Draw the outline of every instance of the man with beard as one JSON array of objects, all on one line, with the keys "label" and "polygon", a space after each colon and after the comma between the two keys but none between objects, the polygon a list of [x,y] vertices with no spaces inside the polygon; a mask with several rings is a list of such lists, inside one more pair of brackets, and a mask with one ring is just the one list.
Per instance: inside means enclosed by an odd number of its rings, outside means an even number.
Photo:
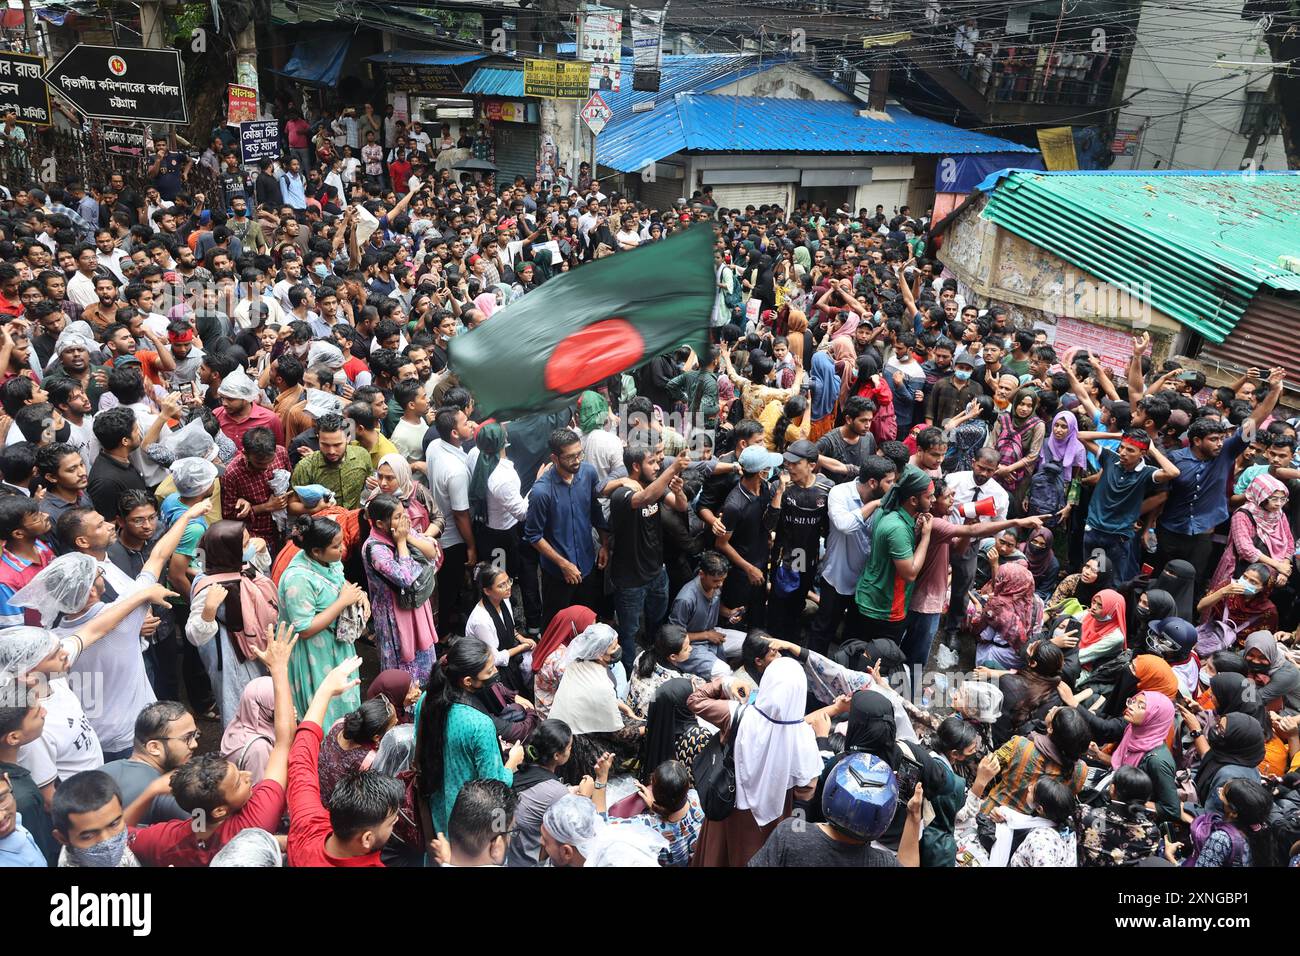
[{"label": "man with beard", "polygon": [[87,469],[91,468],[99,453],[99,443],[94,434],[90,402],[82,388],[71,379],[62,379],[49,383],[48,401],[58,410],[68,427],[67,442],[79,452]]},{"label": "man with beard", "polygon": [[64,330],[56,344],[56,351],[60,365],[43,380],[47,386],[60,379],[70,379],[81,387],[95,408],[106,387],[108,371],[106,367],[92,364],[90,360],[91,351],[96,345],[80,331]]},{"label": "man with beard", "polygon": [[40,501],[40,510],[56,522],[61,515],[70,508],[91,506],[91,501],[86,492],[88,476],[84,461],[76,448],[69,443],[58,442],[38,448],[36,456],[37,472],[44,481],[47,490],[46,494]]},{"label": "man with beard", "polygon": [[118,501],[123,492],[131,489],[148,490],[143,478],[131,463],[130,454],[142,445],[142,433],[130,408],[117,407],[98,414],[94,419],[93,432],[102,450],[92,465],[89,477],[87,491],[97,511],[110,520],[118,516]]},{"label": "man with beard", "polygon": [[[354,509],[359,506],[366,479],[372,472],[370,454],[359,445],[349,442],[345,419],[340,415],[331,413],[321,416],[316,423],[319,450],[304,456],[294,469],[292,475],[292,484],[296,486],[320,484],[334,493],[337,503],[343,508]],[[308,513],[308,509],[297,499],[291,499],[288,504],[289,514],[294,516]]]},{"label": "man with beard", "polygon": [[89,322],[97,334],[102,333],[106,328],[117,320],[117,310],[125,304],[120,298],[118,285],[114,278],[106,275],[97,275],[93,283],[96,301],[84,307],[81,316],[82,320]]},{"label": "man with beard", "polygon": [[[129,757],[107,763],[100,769],[118,783],[124,804],[129,806],[159,777],[188,762],[198,749],[199,732],[192,714],[180,702],[161,700],[150,704],[141,711],[135,722],[133,746]],[[184,820],[190,818],[169,793],[154,798],[142,822],[148,824],[166,820]]]}]

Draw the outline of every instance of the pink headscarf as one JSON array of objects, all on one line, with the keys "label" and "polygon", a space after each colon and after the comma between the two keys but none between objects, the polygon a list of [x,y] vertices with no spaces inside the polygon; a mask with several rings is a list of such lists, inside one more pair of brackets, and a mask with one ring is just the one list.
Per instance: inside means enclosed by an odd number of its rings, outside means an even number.
[{"label": "pink headscarf", "polygon": [[[267,762],[275,735],[274,718],[274,690],[271,676],[262,676],[254,679],[247,684],[242,692],[235,717],[226,728],[221,739],[221,754],[229,760],[240,761],[241,769],[250,771],[255,783],[263,779]],[[264,746],[247,746],[259,737],[266,738]]]},{"label": "pink headscarf", "polygon": [[1268,548],[1269,556],[1277,560],[1287,559],[1294,551],[1293,536],[1288,522],[1282,511],[1268,511],[1265,507],[1265,501],[1275,493],[1288,494],[1288,489],[1280,480],[1266,473],[1261,473],[1252,480],[1245,493],[1246,502],[1242,510],[1248,514],[1253,521],[1259,537]]},{"label": "pink headscarf", "polygon": [[850,316],[843,326],[836,331],[831,336],[832,340],[847,336],[851,336],[860,323],[860,318],[859,314],[851,311]]},{"label": "pink headscarf", "polygon": [[1040,612],[1035,599],[1035,585],[1033,574],[1022,561],[999,566],[993,580],[993,595],[986,604],[983,616],[985,624],[997,632],[1010,647],[1017,651],[1022,648],[1038,626]]},{"label": "pink headscarf", "polygon": [[476,308],[483,312],[485,318],[490,318],[497,309],[498,305],[495,294],[490,292],[483,292],[473,300]]},{"label": "pink headscarf", "polygon": [[1123,737],[1111,756],[1112,767],[1117,769],[1122,766],[1137,766],[1146,754],[1165,743],[1173,724],[1175,713],[1174,704],[1169,697],[1156,691],[1141,691],[1146,701],[1145,717],[1141,725],[1126,725]]}]

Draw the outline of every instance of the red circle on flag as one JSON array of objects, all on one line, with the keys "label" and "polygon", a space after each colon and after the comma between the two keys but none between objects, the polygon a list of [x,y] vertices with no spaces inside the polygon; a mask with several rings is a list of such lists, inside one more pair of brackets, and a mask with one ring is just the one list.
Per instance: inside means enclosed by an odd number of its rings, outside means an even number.
[{"label": "red circle on flag", "polygon": [[546,364],[543,383],[548,390],[561,393],[575,392],[620,372],[639,361],[643,357],[645,349],[644,340],[635,326],[620,317],[597,322],[569,335],[558,344]]}]

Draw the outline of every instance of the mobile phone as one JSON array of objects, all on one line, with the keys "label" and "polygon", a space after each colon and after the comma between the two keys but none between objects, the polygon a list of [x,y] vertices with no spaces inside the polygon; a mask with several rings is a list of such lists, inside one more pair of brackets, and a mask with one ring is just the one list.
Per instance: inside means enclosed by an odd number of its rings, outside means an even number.
[{"label": "mobile phone", "polygon": [[180,385],[179,392],[182,398],[193,398],[195,394],[195,387],[193,382],[187,382]]}]

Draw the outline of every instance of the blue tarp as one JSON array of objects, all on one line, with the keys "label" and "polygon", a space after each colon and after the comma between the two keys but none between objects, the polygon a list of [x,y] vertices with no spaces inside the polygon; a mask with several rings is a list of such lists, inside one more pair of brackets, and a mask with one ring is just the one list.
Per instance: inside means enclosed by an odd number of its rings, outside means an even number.
[{"label": "blue tarp", "polygon": [[337,85],[353,34],[348,33],[328,33],[315,36],[308,40],[301,40],[296,43],[291,57],[283,69],[272,71],[301,83],[318,86],[332,87]]},{"label": "blue tarp", "polygon": [[1008,168],[1043,170],[1045,166],[1039,153],[1023,153],[997,152],[981,154],[964,154],[945,156],[936,166],[935,192],[968,194],[992,173]]}]

